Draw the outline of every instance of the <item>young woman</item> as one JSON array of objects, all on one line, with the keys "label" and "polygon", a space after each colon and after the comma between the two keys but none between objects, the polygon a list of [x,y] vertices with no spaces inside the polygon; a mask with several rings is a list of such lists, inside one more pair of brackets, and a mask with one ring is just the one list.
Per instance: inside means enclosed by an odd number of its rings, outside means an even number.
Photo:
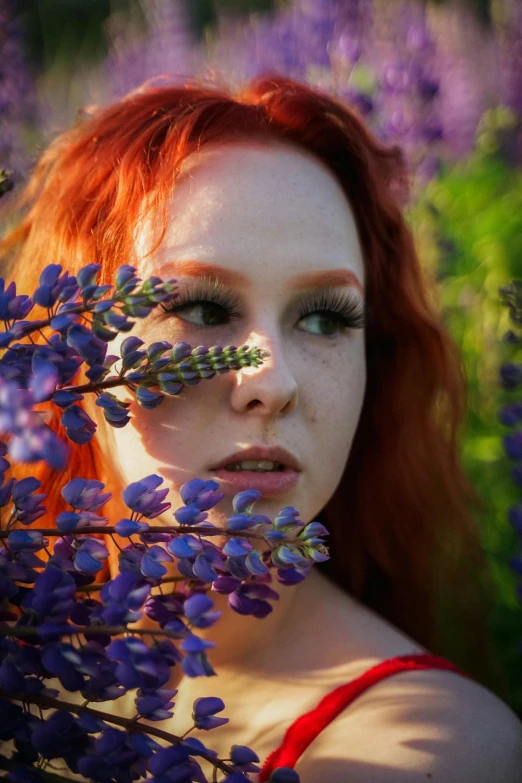
[{"label": "young woman", "polygon": [[[226,497],[209,515],[217,525],[232,511],[231,497],[243,487],[258,487],[264,496],[255,509],[272,517],[286,504],[298,508],[304,521],[319,519],[329,530],[330,561],[314,567],[307,580],[292,588],[281,587],[272,613],[263,621],[226,610],[226,596],[212,595],[223,617],[206,634],[218,644],[209,656],[218,678],[175,678],[176,714],[164,729],[182,733],[194,698],[210,694],[223,698],[230,723],[201,738],[225,758],[233,742],[251,746],[265,763],[261,781],[274,766],[294,766],[303,781],[319,783],[400,783],[428,779],[462,783],[520,780],[522,764],[522,725],[492,690],[496,675],[483,626],[488,588],[475,519],[481,503],[459,465],[457,436],[465,411],[465,381],[459,352],[440,320],[401,209],[408,186],[401,150],[382,146],[352,109],[307,86],[279,76],[265,76],[236,93],[204,83],[144,89],[85,118],[45,151],[21,201],[26,213],[3,247],[20,291],[32,290],[43,266],[59,262],[72,273],[90,261],[102,264],[104,282],[124,263],[135,264],[141,277],[177,278],[180,295],[171,309],[155,311],[132,330],[147,343],[163,339],[172,343],[257,345],[271,351],[262,366],[213,378],[147,412],[132,404],[133,422],[123,429],[110,429],[92,404],[99,428],[93,445],[72,451],[67,475],[54,476],[41,466],[39,478],[61,485],[74,476],[102,479],[112,491],[154,472],[170,485],[173,508],[180,506],[179,487],[193,477],[218,480]],[[103,706],[130,717],[133,703],[121,699]],[[459,638],[450,648],[444,619]],[[452,663],[439,657],[453,649]],[[116,574],[116,553],[109,571]]]}]

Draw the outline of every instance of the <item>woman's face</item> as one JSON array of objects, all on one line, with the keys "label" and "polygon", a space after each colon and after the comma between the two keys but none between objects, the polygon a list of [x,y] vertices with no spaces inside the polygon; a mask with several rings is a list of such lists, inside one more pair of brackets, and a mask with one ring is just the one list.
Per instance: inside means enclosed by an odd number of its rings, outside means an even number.
[{"label": "woman's face", "polygon": [[[254,487],[260,475],[268,495],[256,504],[256,512],[274,516],[284,506],[296,506],[305,522],[314,518],[332,496],[342,476],[360,416],[366,384],[364,329],[343,325],[341,311],[352,325],[364,306],[364,266],[353,214],[338,182],[321,163],[292,145],[233,144],[203,150],[186,160],[171,202],[167,232],[160,246],[146,259],[160,219],[144,221],[136,233],[137,266],[140,277],[176,278],[183,303],[176,299],[174,313],[156,309],[146,320],[138,320],[133,332],[147,344],[161,340],[199,345],[254,345],[271,351],[262,364],[205,380],[176,397],[168,397],[152,412],[131,404],[132,421],[123,429],[111,429],[97,416],[106,444],[125,485],[153,473],[163,476],[171,490],[173,510],[181,505],[179,487],[194,477],[217,480],[227,495],[208,516],[217,525],[232,512],[231,499],[244,480]],[[286,449],[300,466],[297,474],[264,474],[215,469],[233,454],[255,447]],[[124,334],[109,349],[116,354]],[[165,522],[172,523],[172,511],[162,516]],[[130,399],[121,390],[120,399]]]}]

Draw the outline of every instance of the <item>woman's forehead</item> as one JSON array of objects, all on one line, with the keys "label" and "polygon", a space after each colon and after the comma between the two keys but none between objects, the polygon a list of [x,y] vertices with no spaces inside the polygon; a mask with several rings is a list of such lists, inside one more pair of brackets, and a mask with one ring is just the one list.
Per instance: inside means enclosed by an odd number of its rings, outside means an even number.
[{"label": "woman's forehead", "polygon": [[[364,273],[355,220],[348,201],[339,183],[320,161],[290,145],[264,146],[228,145],[212,148],[190,156],[181,177],[177,182],[168,207],[166,231],[163,241],[139,272],[147,274],[160,263],[182,259],[199,259],[204,262],[240,268],[258,265],[258,271],[273,270],[290,274],[324,268],[352,268],[362,281]],[[160,214],[152,211],[136,232],[136,249],[138,258],[144,258],[159,225]]]}]

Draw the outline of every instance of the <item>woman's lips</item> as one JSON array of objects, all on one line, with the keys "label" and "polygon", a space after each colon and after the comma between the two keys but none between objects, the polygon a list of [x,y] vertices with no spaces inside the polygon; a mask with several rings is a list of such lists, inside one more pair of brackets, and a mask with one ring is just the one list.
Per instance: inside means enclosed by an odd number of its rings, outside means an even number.
[{"label": "woman's lips", "polygon": [[262,472],[244,470],[238,471],[230,471],[222,468],[212,471],[213,477],[220,485],[220,489],[227,496],[233,496],[239,492],[252,488],[260,491],[264,497],[272,497],[285,494],[296,488],[301,473],[286,466],[283,470]]}]

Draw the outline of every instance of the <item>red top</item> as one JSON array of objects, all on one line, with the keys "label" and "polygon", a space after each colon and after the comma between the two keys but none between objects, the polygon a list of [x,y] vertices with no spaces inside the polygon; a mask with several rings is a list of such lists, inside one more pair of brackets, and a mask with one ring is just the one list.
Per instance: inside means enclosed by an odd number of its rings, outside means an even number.
[{"label": "red top", "polygon": [[299,758],[317,735],[346,707],[372,685],[389,676],[404,671],[426,669],[440,669],[449,670],[466,677],[471,677],[466,672],[444,658],[425,653],[400,656],[383,661],[350,682],[336,688],[325,696],[315,708],[295,720],[286,731],[282,743],[275,751],[271,752],[265,761],[259,779],[259,783],[265,783],[269,778],[272,771],[279,767],[288,767],[293,768]]}]

